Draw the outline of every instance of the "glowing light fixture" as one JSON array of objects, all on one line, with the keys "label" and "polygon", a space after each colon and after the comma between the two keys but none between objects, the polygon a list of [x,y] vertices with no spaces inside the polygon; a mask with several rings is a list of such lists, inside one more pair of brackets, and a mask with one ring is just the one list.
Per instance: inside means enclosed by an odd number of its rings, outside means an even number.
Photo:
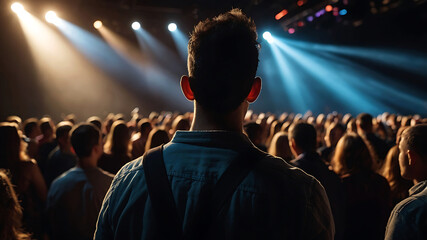
[{"label": "glowing light fixture", "polygon": [[100,29],[103,25],[102,21],[98,20],[94,22],[93,25],[95,29]]},{"label": "glowing light fixture", "polygon": [[289,13],[288,12],[285,8],[284,10],[283,10],[277,14],[276,14],[275,18],[276,20],[280,20],[282,18]]},{"label": "glowing light fixture", "polygon": [[270,32],[267,31],[263,33],[263,37],[268,43],[272,43],[273,42],[273,38]]},{"label": "glowing light fixture", "polygon": [[47,22],[54,24],[58,21],[58,18],[55,12],[53,11],[49,11],[45,14],[45,18]]},{"label": "glowing light fixture", "polygon": [[177,25],[174,23],[170,23],[168,26],[168,30],[171,32],[173,32],[177,30]]},{"label": "glowing light fixture", "polygon": [[304,1],[300,0],[298,2],[297,0],[297,5],[301,7],[303,4],[304,6]]},{"label": "glowing light fixture", "polygon": [[131,29],[138,30],[142,27],[141,26],[140,23],[136,21],[134,22],[133,22],[131,26],[133,28]]},{"label": "glowing light fixture", "polygon": [[334,8],[330,5],[327,5],[325,8],[326,12],[331,12],[333,9]]},{"label": "glowing light fixture", "polygon": [[342,16],[347,14],[347,10],[345,9],[343,9],[339,11],[339,14],[342,15]]},{"label": "glowing light fixture", "polygon": [[24,11],[24,9],[23,5],[17,2],[16,2],[12,4],[11,7],[12,11],[18,14],[19,13],[23,11]]},{"label": "glowing light fixture", "polygon": [[289,34],[294,34],[295,33],[295,29],[293,28],[289,28],[288,31]]}]

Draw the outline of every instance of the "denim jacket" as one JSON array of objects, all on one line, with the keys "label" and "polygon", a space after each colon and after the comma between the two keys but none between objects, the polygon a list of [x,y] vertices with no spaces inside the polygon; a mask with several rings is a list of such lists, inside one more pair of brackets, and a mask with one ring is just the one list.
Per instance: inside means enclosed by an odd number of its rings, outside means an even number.
[{"label": "denim jacket", "polygon": [[409,191],[410,196],[396,205],[389,219],[386,232],[385,240],[397,240],[416,239],[423,240],[427,239],[427,180],[425,180],[412,187]]},{"label": "denim jacket", "polygon": [[[291,166],[281,159],[264,153],[265,157],[260,161],[238,187],[219,215],[219,220],[214,221],[210,232],[206,235],[211,239],[333,239],[334,233],[334,225],[328,200],[323,187],[315,178],[306,174],[298,168]],[[255,148],[245,134],[222,131],[178,131],[170,142],[164,146],[163,156],[177,209],[185,231],[187,225],[197,214],[195,207],[200,199],[200,192],[212,187],[229,165],[231,161],[239,156],[239,149],[249,146]],[[105,198],[100,213],[95,234],[95,239],[158,239],[152,220],[154,216],[147,190],[141,157],[125,165],[116,176]]]}]

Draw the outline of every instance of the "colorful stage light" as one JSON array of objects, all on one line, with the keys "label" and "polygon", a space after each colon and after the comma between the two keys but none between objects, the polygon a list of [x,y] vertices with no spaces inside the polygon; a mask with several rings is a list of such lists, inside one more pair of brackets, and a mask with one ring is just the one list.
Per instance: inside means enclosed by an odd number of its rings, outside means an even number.
[{"label": "colorful stage light", "polygon": [[273,38],[270,32],[267,31],[263,33],[263,37],[268,43],[272,43],[273,42]]},{"label": "colorful stage light", "polygon": [[12,4],[11,7],[12,11],[18,14],[19,13],[23,11],[24,11],[24,9],[23,5],[17,2],[16,2]]},{"label": "colorful stage light", "polygon": [[314,18],[313,16],[308,16],[307,19],[307,21],[312,22]]},{"label": "colorful stage light", "polygon": [[98,20],[94,22],[93,25],[95,29],[100,29],[103,25],[102,21]]},{"label": "colorful stage light", "polygon": [[339,13],[342,17],[343,16],[347,14],[347,10],[345,9],[343,9],[339,11]]},{"label": "colorful stage light", "polygon": [[293,28],[289,28],[288,31],[289,34],[294,34],[295,33],[295,29]]},{"label": "colorful stage light", "polygon": [[168,26],[168,30],[171,32],[173,32],[177,30],[177,25],[174,23],[170,23]]},{"label": "colorful stage light", "polygon": [[50,23],[55,24],[58,22],[58,18],[56,13],[53,11],[48,11],[45,15],[45,17],[46,21]]},{"label": "colorful stage light", "polygon": [[141,26],[140,23],[136,21],[134,22],[133,22],[131,26],[133,28],[131,29],[138,30],[142,27]]},{"label": "colorful stage light", "polygon": [[330,5],[327,5],[325,8],[326,12],[331,12],[333,9],[334,8]]},{"label": "colorful stage light", "polygon": [[277,14],[276,14],[275,18],[276,20],[280,20],[282,18],[286,15],[287,15],[288,11],[285,9],[283,10]]},{"label": "colorful stage light", "polygon": [[300,0],[298,2],[297,0],[297,5],[301,7],[303,4],[304,6],[304,1]]}]

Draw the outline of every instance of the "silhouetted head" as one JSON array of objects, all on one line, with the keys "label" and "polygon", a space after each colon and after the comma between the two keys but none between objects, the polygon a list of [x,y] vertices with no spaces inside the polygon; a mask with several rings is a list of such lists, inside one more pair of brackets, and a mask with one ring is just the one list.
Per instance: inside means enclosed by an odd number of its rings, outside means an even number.
[{"label": "silhouetted head", "polygon": [[[74,127],[71,132],[71,143],[75,152],[79,159],[91,156],[94,148],[100,146],[102,143],[101,138],[101,134],[99,130],[95,125],[88,123],[83,123]],[[101,153],[102,155],[102,150]]]},{"label": "silhouetted head", "polygon": [[146,151],[150,150],[148,149],[154,148],[163,144],[165,144],[169,142],[169,136],[167,132],[163,129],[158,128],[154,128],[150,133],[148,136],[148,138],[146,144]]},{"label": "silhouetted head", "polygon": [[208,19],[199,23],[195,28],[191,35],[188,46],[188,62],[189,82],[195,99],[203,108],[215,113],[227,113],[233,111],[245,100],[249,93],[253,84],[258,64],[258,48],[256,28],[254,22],[243,14],[240,9],[235,9],[211,19]]},{"label": "silhouetted head", "polygon": [[298,123],[294,123],[289,129],[288,136],[291,146],[291,150],[292,148],[295,153],[293,154],[296,155],[307,152],[312,152],[316,151],[317,139],[317,135],[316,130],[314,126],[310,124],[302,122],[296,122]]},{"label": "silhouetted head", "polygon": [[373,130],[373,116],[367,113],[362,113],[357,116],[357,118],[356,123],[358,128],[358,132],[359,134],[364,133],[371,133]]},{"label": "silhouetted head", "polygon": [[370,151],[368,147],[362,138],[358,135],[354,133],[347,133],[340,139],[336,147],[334,156],[333,156],[331,164],[335,172],[339,175],[351,174],[357,172],[364,170],[371,170],[372,164],[372,156]]}]

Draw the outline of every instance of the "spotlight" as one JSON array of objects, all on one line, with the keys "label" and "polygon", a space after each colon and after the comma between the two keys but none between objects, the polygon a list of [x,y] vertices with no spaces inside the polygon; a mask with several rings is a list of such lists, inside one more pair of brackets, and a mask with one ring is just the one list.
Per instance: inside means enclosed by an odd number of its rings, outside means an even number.
[{"label": "spotlight", "polygon": [[95,29],[100,29],[103,25],[102,21],[98,20],[94,22],[93,25]]},{"label": "spotlight", "polygon": [[333,9],[334,8],[330,5],[327,5],[325,8],[326,12],[331,12]]},{"label": "spotlight", "polygon": [[285,9],[283,10],[277,14],[275,15],[275,19],[278,20],[279,20],[284,17],[284,16],[288,14],[288,11]]},{"label": "spotlight", "polygon": [[347,14],[347,10],[345,9],[343,9],[339,11],[339,14],[342,15],[342,16]]},{"label": "spotlight", "polygon": [[263,37],[268,43],[272,43],[273,42],[273,38],[270,32],[267,31],[263,33]]},{"label": "spotlight", "polygon": [[308,16],[307,19],[307,21],[312,22],[314,18],[313,16]]},{"label": "spotlight", "polygon": [[54,24],[57,22],[58,18],[55,12],[53,11],[49,11],[45,14],[45,18],[47,22]]},{"label": "spotlight", "polygon": [[136,21],[134,22],[133,22],[131,26],[133,28],[131,29],[138,30],[142,27],[141,26],[140,23]]},{"label": "spotlight", "polygon": [[293,28],[289,28],[288,31],[289,34],[294,34],[295,33],[295,29]]},{"label": "spotlight", "polygon": [[24,9],[23,5],[17,2],[16,2],[12,4],[11,7],[12,11],[16,13],[22,12]]},{"label": "spotlight", "polygon": [[174,23],[170,23],[168,26],[168,30],[171,32],[173,32],[177,29],[177,25]]}]

